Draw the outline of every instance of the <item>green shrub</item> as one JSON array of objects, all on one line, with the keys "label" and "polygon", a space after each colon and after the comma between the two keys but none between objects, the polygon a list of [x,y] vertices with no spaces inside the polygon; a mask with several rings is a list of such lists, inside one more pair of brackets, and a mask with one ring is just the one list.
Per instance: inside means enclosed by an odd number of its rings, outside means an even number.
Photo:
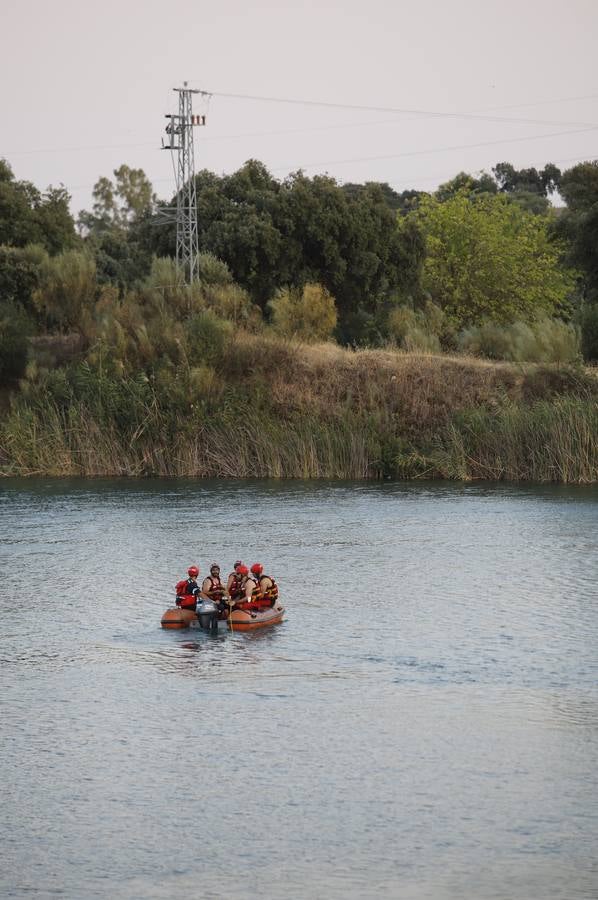
[{"label": "green shrub", "polygon": [[0,378],[6,377],[11,378],[20,377],[24,372],[27,364],[29,348],[29,337],[34,329],[30,318],[19,304],[10,300],[0,301]]},{"label": "green shrub", "polygon": [[441,352],[441,341],[440,336],[443,332],[445,325],[445,314],[440,307],[428,300],[422,309],[415,310],[406,306],[395,307],[389,314],[387,326],[389,335],[401,348],[407,351],[437,353]]},{"label": "green shrub", "polygon": [[440,353],[441,350],[439,338],[434,334],[419,326],[414,326],[408,331],[403,340],[402,344],[404,349],[409,352]]},{"label": "green shrub", "polygon": [[580,314],[581,346],[584,359],[590,362],[598,362],[598,303],[593,304],[585,304],[582,308]]},{"label": "green shrub", "polygon": [[230,285],[233,281],[232,275],[227,264],[215,255],[209,252],[203,252],[199,254],[198,261],[199,277],[202,285]]},{"label": "green shrub", "polygon": [[330,339],[337,323],[337,313],[335,301],[331,294],[321,284],[309,283],[301,290],[281,289],[269,305],[271,310],[274,329],[281,335],[288,338],[295,337],[306,342],[324,341]]},{"label": "green shrub", "polygon": [[199,365],[203,363],[216,364],[224,357],[226,345],[233,339],[234,327],[231,322],[221,319],[211,311],[207,310],[194,315],[187,321],[185,329],[185,341],[188,357],[191,365]]},{"label": "green shrub", "polygon": [[219,318],[227,319],[247,329],[254,330],[262,325],[262,316],[260,308],[253,304],[249,295],[244,289],[234,284],[203,287],[203,293],[207,307],[213,311]]},{"label": "green shrub", "polygon": [[487,322],[464,330],[458,337],[458,348],[463,352],[486,357],[490,359],[523,362],[568,363],[577,361],[580,353],[579,334],[574,326],[555,319],[544,318],[534,323],[516,322],[509,325],[500,325],[494,322]]},{"label": "green shrub", "polygon": [[33,295],[35,306],[46,318],[48,325],[64,328],[75,328],[79,326],[84,312],[91,310],[95,299],[97,285],[95,261],[88,253],[76,250],[69,250],[46,260],[42,266],[40,286]]},{"label": "green shrub", "polygon": [[42,247],[35,245],[29,245],[24,248],[19,248],[7,246],[0,246],[0,301],[14,301],[30,314],[37,314],[32,301],[33,292],[40,286],[42,266],[48,261],[48,254]]},{"label": "green shrub", "polygon": [[184,272],[174,259],[167,257],[154,257],[149,277],[143,282],[139,290],[139,299],[142,306],[147,307],[153,312],[181,318],[190,314],[204,307],[203,297],[200,285],[196,282],[191,285],[186,284]]}]

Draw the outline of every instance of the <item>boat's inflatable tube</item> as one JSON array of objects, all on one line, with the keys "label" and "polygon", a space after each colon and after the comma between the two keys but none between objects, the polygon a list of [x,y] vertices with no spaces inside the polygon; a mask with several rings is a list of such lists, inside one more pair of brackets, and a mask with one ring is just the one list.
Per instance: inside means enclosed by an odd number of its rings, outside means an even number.
[{"label": "boat's inflatable tube", "polygon": [[166,610],[161,619],[161,627],[167,629],[184,629],[189,627],[193,623],[197,623],[198,620],[195,612],[189,609],[183,609],[179,607],[174,607]]},{"label": "boat's inflatable tube", "polygon": [[[229,615],[220,619],[217,625],[222,626],[228,625],[230,631],[251,631],[282,622],[285,610],[282,605],[276,603],[274,607],[263,610],[247,610],[233,609]],[[186,629],[190,627],[202,627],[198,617],[194,611],[178,607],[174,607],[166,610],[161,619],[161,625],[163,629],[178,630]]]},{"label": "boat's inflatable tube", "polygon": [[233,609],[229,616],[228,620],[229,628],[233,631],[252,631],[267,626],[277,624],[283,621],[284,611],[284,607],[277,603],[274,607],[256,611]]}]

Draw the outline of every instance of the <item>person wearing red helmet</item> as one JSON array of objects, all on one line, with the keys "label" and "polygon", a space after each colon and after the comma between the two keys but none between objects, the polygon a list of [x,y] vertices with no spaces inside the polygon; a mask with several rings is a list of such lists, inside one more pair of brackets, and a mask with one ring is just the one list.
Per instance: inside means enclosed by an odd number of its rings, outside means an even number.
[{"label": "person wearing red helmet", "polygon": [[240,566],[237,571],[242,575],[242,585],[243,593],[241,599],[236,602],[237,608],[249,611],[259,611],[272,607],[278,596],[278,591],[273,579],[267,576],[263,576],[263,566],[257,563],[252,565],[250,572],[246,566]]},{"label": "person wearing red helmet", "polygon": [[254,563],[250,570],[258,588],[255,599],[259,604],[261,608],[268,608],[274,606],[278,598],[278,587],[274,579],[270,576],[263,574],[263,565],[260,563]]},{"label": "person wearing red helmet", "polygon": [[256,608],[253,602],[253,593],[257,586],[255,581],[251,575],[248,567],[242,563],[235,564],[235,572],[236,580],[231,590],[230,597],[233,609],[252,610]]},{"label": "person wearing red helmet", "polygon": [[244,565],[241,560],[237,560],[234,564],[233,570],[228,576],[226,588],[226,593],[232,601],[240,599],[243,595],[242,577],[239,573],[239,568]]},{"label": "person wearing red helmet", "polygon": [[196,579],[199,575],[199,568],[195,565],[188,567],[188,578],[182,580],[177,583],[175,588],[176,596],[176,605],[184,609],[196,610],[197,597],[200,593],[200,589]]}]

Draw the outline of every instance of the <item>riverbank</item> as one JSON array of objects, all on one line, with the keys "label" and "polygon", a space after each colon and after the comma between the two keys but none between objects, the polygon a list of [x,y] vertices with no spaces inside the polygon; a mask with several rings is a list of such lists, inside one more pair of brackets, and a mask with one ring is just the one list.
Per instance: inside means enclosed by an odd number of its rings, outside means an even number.
[{"label": "riverbank", "polygon": [[215,361],[184,366],[155,378],[101,371],[82,361],[25,380],[0,418],[0,470],[3,475],[143,475],[205,477],[347,478],[430,478],[518,480],[589,484],[598,480],[598,379],[582,368],[495,363],[468,357],[409,353],[387,350],[348,351],[333,344],[308,345],[245,333],[234,336]]}]

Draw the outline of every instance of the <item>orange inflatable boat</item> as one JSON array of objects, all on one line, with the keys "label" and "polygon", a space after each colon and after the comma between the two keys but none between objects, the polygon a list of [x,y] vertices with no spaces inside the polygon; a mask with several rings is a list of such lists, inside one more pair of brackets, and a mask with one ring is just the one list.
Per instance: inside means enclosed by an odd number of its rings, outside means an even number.
[{"label": "orange inflatable boat", "polygon": [[215,632],[220,627],[227,626],[232,631],[251,631],[282,622],[285,610],[281,604],[277,603],[274,607],[258,610],[248,610],[234,609],[229,613],[225,612],[210,618],[201,614],[197,614],[191,610],[175,607],[167,609],[161,618],[161,625],[163,629],[179,630],[191,627],[198,627],[208,631]]},{"label": "orange inflatable boat", "polygon": [[233,609],[228,619],[229,628],[233,631],[252,631],[267,626],[281,623],[285,612],[284,607],[276,602],[274,607],[261,610],[249,610]]},{"label": "orange inflatable boat", "polygon": [[187,609],[182,609],[176,606],[166,610],[161,619],[161,627],[167,629],[184,629],[189,627],[193,624],[198,624],[198,620],[194,611]]}]

